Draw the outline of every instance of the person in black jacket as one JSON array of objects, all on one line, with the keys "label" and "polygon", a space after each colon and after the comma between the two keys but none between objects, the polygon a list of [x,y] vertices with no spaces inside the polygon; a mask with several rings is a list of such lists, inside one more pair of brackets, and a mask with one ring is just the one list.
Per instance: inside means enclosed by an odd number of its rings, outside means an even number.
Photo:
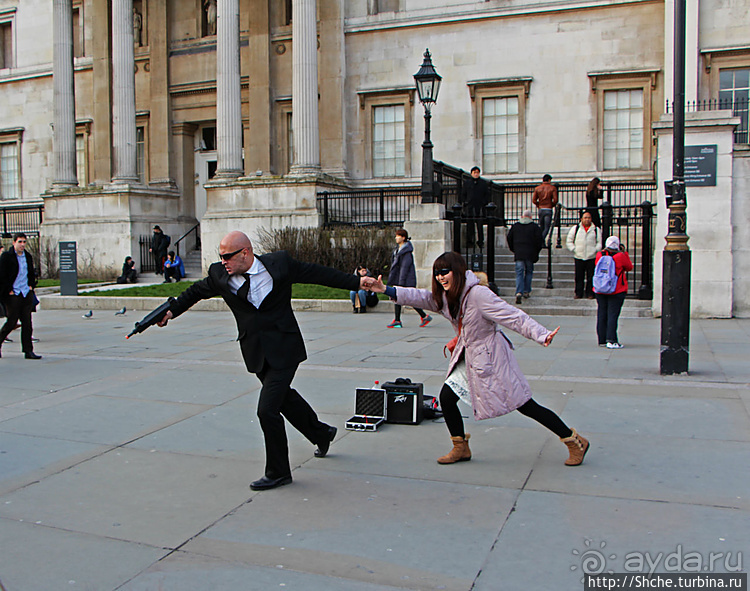
[{"label": "person in black jacket", "polygon": [[137,272],[135,268],[135,262],[131,256],[127,256],[124,261],[121,276],[117,278],[117,284],[136,283],[137,281]]},{"label": "person in black jacket", "polygon": [[41,355],[36,355],[33,350],[32,331],[32,313],[36,307],[37,301],[34,291],[36,284],[36,276],[33,259],[30,253],[26,252],[27,236],[23,233],[16,233],[13,237],[13,248],[0,256],[0,297],[5,307],[7,316],[6,321],[0,330],[0,348],[8,335],[15,329],[19,320],[21,324],[21,335],[22,349],[26,359],[41,359]]},{"label": "person in black jacket", "polygon": [[514,253],[516,280],[516,304],[522,304],[522,298],[530,297],[534,263],[538,261],[540,252],[544,245],[543,233],[539,225],[532,220],[531,210],[525,210],[519,221],[512,225],[507,236],[508,247]]},{"label": "person in black jacket", "polygon": [[186,311],[198,301],[216,296],[222,297],[234,315],[238,330],[238,340],[246,368],[257,376],[262,384],[257,411],[265,441],[266,463],[264,476],[250,485],[251,490],[272,489],[292,482],[284,418],[316,446],[315,457],[324,457],[337,432],[336,428],[320,421],[313,409],[291,385],[298,366],[306,357],[305,345],[291,306],[291,292],[293,283],[311,283],[348,290],[368,289],[374,279],[367,277],[359,277],[316,264],[296,261],[285,250],[255,257],[250,239],[243,232],[233,231],[223,238],[219,247],[221,261],[211,265],[207,277],[188,288],[171,305],[159,325],[163,326]]},{"label": "person in black jacket", "polygon": [[171,242],[171,238],[165,234],[158,224],[153,227],[153,233],[150,251],[154,257],[156,268],[155,274],[160,275],[164,273],[163,266],[167,256],[168,248]]},{"label": "person in black jacket", "polygon": [[480,171],[479,167],[475,166],[470,170],[471,178],[464,181],[462,189],[462,202],[466,210],[466,214],[470,217],[477,218],[475,222],[469,222],[467,226],[467,241],[470,247],[474,245],[474,227],[475,225],[478,237],[477,244],[481,249],[484,245],[483,225],[479,218],[483,217],[483,209],[489,203],[490,199],[489,187],[486,181],[480,178]]}]

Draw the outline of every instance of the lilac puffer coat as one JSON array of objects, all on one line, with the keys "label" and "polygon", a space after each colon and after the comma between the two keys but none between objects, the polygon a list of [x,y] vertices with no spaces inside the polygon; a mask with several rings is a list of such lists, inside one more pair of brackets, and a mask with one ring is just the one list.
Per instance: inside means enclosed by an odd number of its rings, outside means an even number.
[{"label": "lilac puffer coat", "polygon": [[[500,329],[499,325],[508,328],[542,345],[551,332],[521,310],[507,303],[496,295],[487,287],[478,285],[478,279],[471,271],[467,271],[465,287],[461,297],[463,309],[463,327],[449,364],[449,375],[465,351],[467,376],[472,403],[474,418],[478,420],[500,416],[517,409],[532,397],[531,389],[513,353],[513,345]],[[398,287],[396,303],[442,313],[451,323],[458,334],[458,319],[451,318],[445,293],[443,297],[443,308],[439,312],[430,290]]]}]

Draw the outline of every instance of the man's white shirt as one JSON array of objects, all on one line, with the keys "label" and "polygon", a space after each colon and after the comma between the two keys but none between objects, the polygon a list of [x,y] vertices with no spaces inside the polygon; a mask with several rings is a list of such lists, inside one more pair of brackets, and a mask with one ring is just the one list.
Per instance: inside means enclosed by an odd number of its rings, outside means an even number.
[{"label": "man's white shirt", "polygon": [[[250,276],[250,288],[248,292],[248,301],[258,309],[266,296],[273,290],[273,280],[270,274],[260,260],[255,256],[254,261],[251,267],[247,272]],[[229,278],[229,284],[235,296],[245,282],[245,278],[243,274],[231,275]]]}]

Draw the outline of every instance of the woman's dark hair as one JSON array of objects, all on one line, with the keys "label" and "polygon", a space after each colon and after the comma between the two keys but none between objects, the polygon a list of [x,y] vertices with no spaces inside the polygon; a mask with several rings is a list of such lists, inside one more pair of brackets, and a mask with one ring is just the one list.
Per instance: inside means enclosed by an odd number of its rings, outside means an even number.
[{"label": "woman's dark hair", "polygon": [[408,232],[404,229],[400,229],[396,230],[395,234],[402,237],[407,240],[409,240]]},{"label": "woman's dark hair", "polygon": [[[465,261],[461,254],[456,252],[448,251],[437,257],[433,264],[432,289],[432,293],[439,310],[442,310],[443,304],[443,294],[447,296],[448,307],[452,317],[457,318],[459,313],[460,303],[460,297],[465,286],[467,266]],[[450,289],[446,292],[435,276],[435,271],[440,269],[450,269],[453,273],[453,281]]]},{"label": "woman's dark hair", "polygon": [[601,181],[598,177],[594,177],[588,184],[587,189],[587,193],[589,193],[594,190],[598,187]]}]

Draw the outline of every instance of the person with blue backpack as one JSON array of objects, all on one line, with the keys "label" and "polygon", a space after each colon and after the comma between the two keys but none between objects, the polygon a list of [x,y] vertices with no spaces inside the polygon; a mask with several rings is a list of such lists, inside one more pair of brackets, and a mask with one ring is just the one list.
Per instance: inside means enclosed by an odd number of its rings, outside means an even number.
[{"label": "person with blue backpack", "polygon": [[597,253],[593,281],[593,287],[598,306],[597,317],[597,334],[599,346],[611,349],[619,349],[623,347],[618,338],[617,331],[620,313],[628,290],[627,273],[633,269],[633,265],[627,252],[617,236],[610,236],[605,243],[605,249]]}]

